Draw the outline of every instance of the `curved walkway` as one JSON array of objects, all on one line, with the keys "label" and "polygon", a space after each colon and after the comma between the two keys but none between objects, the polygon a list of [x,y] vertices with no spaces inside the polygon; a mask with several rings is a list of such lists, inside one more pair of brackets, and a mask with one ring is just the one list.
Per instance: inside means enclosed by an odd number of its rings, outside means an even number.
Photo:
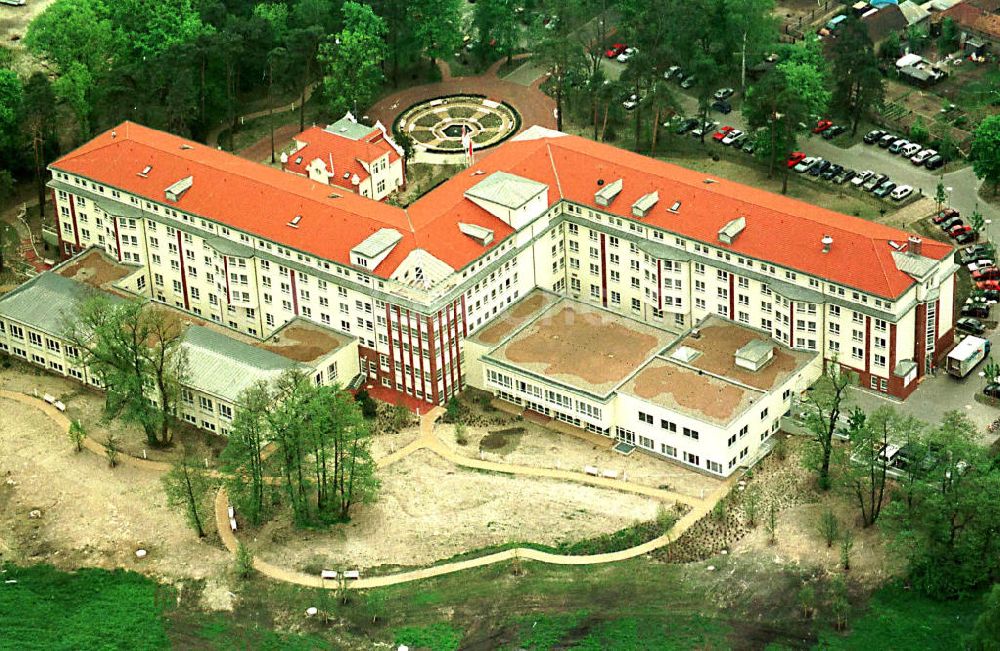
[{"label": "curved walkway", "polygon": [[[689,505],[692,509],[677,521],[669,531],[650,541],[621,551],[590,555],[560,555],[529,548],[514,548],[475,558],[386,575],[362,578],[344,584],[289,569],[255,558],[254,567],[260,573],[273,579],[309,587],[367,589],[416,581],[515,559],[525,559],[557,565],[580,565],[603,564],[635,558],[660,548],[676,539],[711,510],[715,503],[727,493],[738,478],[735,474],[704,499],[698,499],[643,485],[559,470],[507,464],[474,459],[459,455],[447,448],[435,435],[434,426],[445,409],[436,407],[420,418],[420,437],[399,450],[377,460],[379,468],[388,467],[418,450],[427,449],[458,466],[516,475],[567,480]],[[229,526],[228,495],[222,486],[217,492],[214,502],[215,519],[220,539],[231,554],[236,552],[239,540]],[[66,415],[41,399],[22,393],[0,389],[0,397],[40,410],[67,433],[71,422]],[[159,473],[169,470],[172,464],[121,455],[120,463]],[[82,442],[86,450],[104,456],[104,447],[89,436]]]}]

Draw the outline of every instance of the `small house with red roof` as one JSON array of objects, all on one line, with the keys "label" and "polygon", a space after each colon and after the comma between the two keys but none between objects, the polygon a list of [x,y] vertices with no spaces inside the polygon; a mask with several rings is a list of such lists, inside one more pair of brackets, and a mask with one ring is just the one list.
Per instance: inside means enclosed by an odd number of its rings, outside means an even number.
[{"label": "small house with red roof", "polygon": [[383,125],[379,122],[373,127],[359,123],[351,113],[347,113],[343,118],[325,127],[313,126],[294,137],[294,150],[281,156],[282,168],[286,171],[366,197],[381,201],[405,184],[405,173],[402,149],[391,139]]}]

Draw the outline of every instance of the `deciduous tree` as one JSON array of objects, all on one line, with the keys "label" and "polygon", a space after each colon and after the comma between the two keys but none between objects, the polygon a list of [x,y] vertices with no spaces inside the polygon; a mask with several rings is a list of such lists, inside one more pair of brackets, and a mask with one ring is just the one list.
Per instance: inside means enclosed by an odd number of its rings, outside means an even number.
[{"label": "deciduous tree", "polygon": [[221,456],[224,471],[233,475],[227,482],[227,491],[234,505],[255,526],[261,523],[265,514],[264,450],[270,435],[268,429],[268,414],[274,407],[274,398],[270,387],[265,382],[257,382],[243,391],[239,397],[226,447]]},{"label": "deciduous tree", "polygon": [[971,157],[973,161],[973,169],[977,177],[984,180],[992,186],[995,195],[1000,184],[1000,115],[991,115],[982,120],[974,133],[971,151]]},{"label": "deciduous tree", "polygon": [[819,488],[826,491],[831,487],[830,469],[833,450],[834,434],[844,426],[840,419],[847,405],[849,387],[856,384],[856,375],[849,370],[840,366],[835,359],[826,362],[822,375],[806,392],[801,404],[805,409],[805,425],[812,435],[812,453],[807,461],[812,468],[816,470]]},{"label": "deciduous tree", "polygon": [[867,26],[857,17],[851,16],[838,28],[838,37],[834,39],[832,47],[833,73],[835,88],[832,105],[852,120],[852,134],[856,132],[861,117],[874,107],[880,105],[884,98],[885,83],[879,68],[873,44],[868,34]]},{"label": "deciduous tree", "polygon": [[170,505],[183,510],[187,521],[195,530],[200,538],[206,536],[203,524],[210,507],[206,505],[206,498],[213,483],[205,471],[186,450],[184,455],[175,462],[171,468],[161,479]]},{"label": "deciduous tree", "polygon": [[381,67],[386,55],[386,47],[384,39],[386,32],[385,22],[368,6],[348,0],[343,6],[344,27],[335,37],[320,44],[319,59],[325,68],[324,89],[330,112],[335,115],[341,115],[349,110],[364,110],[373,98],[383,79]]},{"label": "deciduous tree", "polygon": [[460,0],[411,0],[407,4],[407,14],[412,26],[416,50],[430,59],[432,66],[436,64],[436,60],[449,57],[462,46],[461,19],[461,7]]}]

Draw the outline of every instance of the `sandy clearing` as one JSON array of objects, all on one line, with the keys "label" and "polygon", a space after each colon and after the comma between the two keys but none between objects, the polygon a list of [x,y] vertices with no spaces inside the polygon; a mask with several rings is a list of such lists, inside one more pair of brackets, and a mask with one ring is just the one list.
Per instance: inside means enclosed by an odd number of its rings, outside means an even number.
[{"label": "sandy clearing", "polygon": [[555,480],[543,480],[475,472],[457,468],[429,452],[420,451],[382,472],[383,490],[378,503],[358,510],[351,523],[326,532],[294,531],[287,522],[267,524],[256,536],[256,553],[265,560],[300,570],[315,572],[318,568],[362,569],[385,565],[421,566],[461,552],[507,542],[526,541],[551,544],[566,540],[578,540],[617,530],[639,521],[654,518],[659,504],[654,500]]},{"label": "sandy clearing", "polygon": [[[485,460],[512,464],[583,472],[585,466],[595,466],[602,470],[614,470],[631,482],[658,488],[663,487],[684,495],[699,498],[709,494],[719,486],[719,480],[693,471],[673,462],[637,451],[626,457],[609,449],[614,442],[610,439],[600,441],[601,445],[564,433],[556,432],[527,421],[522,421],[509,425],[485,428],[469,426],[466,431],[467,445],[461,446],[456,443],[453,426],[438,424],[436,431],[438,438],[454,452],[470,457],[479,458],[480,452]],[[491,431],[503,430],[513,426],[525,428],[524,433],[510,437],[511,443],[498,450],[481,450],[480,441]]]},{"label": "sandy clearing", "polygon": [[[67,568],[82,566],[123,567],[166,578],[200,578],[220,574],[229,563],[228,554],[206,542],[199,542],[180,514],[168,507],[158,476],[126,466],[110,470],[103,459],[87,453],[74,453],[68,441],[43,414],[0,398],[0,542],[0,555],[3,559],[30,563],[43,561]],[[138,562],[133,551],[141,547],[150,551],[146,559]],[[41,519],[28,519],[33,508],[42,510]]]}]

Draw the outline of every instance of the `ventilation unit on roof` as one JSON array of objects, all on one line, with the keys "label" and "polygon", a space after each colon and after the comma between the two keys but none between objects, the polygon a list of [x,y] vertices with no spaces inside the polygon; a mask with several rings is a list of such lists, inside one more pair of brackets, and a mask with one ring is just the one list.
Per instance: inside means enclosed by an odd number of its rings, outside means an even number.
[{"label": "ventilation unit on roof", "polygon": [[832,247],[833,241],[833,237],[826,234],[822,237],[821,242],[823,246],[822,251],[824,253],[829,253]]},{"label": "ventilation unit on roof", "polygon": [[193,176],[188,176],[174,183],[165,189],[165,194],[167,199],[173,202],[179,201],[186,191],[192,187],[193,183]]},{"label": "ventilation unit on roof", "polygon": [[889,244],[893,249],[898,251],[902,249],[902,246],[898,243],[894,241],[890,240]]},{"label": "ventilation unit on roof", "polygon": [[597,205],[606,207],[611,205],[611,204],[621,191],[623,187],[623,179],[620,178],[612,183],[606,185],[595,193],[595,202]]},{"label": "ventilation unit on roof", "polygon": [[345,171],[343,175],[343,179],[345,179],[345,180],[350,178],[350,173],[346,171]]},{"label": "ventilation unit on roof", "polygon": [[300,215],[296,215],[291,221],[287,223],[287,225],[294,228],[298,228],[299,224],[302,220],[302,216]]},{"label": "ventilation unit on roof", "polygon": [[705,184],[712,184],[717,182],[717,180],[709,178],[707,178],[703,180],[704,185]]},{"label": "ventilation unit on roof", "polygon": [[475,176],[484,175],[486,172],[483,170],[478,170],[474,171],[472,175]]},{"label": "ventilation unit on roof", "polygon": [[152,170],[152,166],[150,165],[146,165],[137,175],[144,178],[148,177],[148,175],[151,171]]},{"label": "ventilation unit on roof", "polygon": [[180,149],[183,150],[189,150],[193,149],[193,146],[185,143],[180,145]]},{"label": "ventilation unit on roof", "polygon": [[301,164],[303,160],[302,156],[297,156],[294,161],[296,165],[297,165]]},{"label": "ventilation unit on roof", "polygon": [[679,211],[680,206],[681,208],[681,201],[675,201],[667,210],[672,213],[677,214]]},{"label": "ventilation unit on roof", "polygon": [[333,199],[338,199],[342,197],[342,195],[338,193],[335,192],[328,195],[328,198]]},{"label": "ventilation unit on roof", "polygon": [[732,244],[741,232],[742,233],[746,226],[746,221],[745,217],[738,217],[738,218],[730,221],[718,231],[718,237],[720,242],[727,244]]},{"label": "ventilation unit on roof", "polygon": [[644,195],[635,201],[632,206],[632,214],[636,217],[645,217],[654,206],[655,206],[659,199],[658,192],[654,191],[645,195]]},{"label": "ventilation unit on roof", "polygon": [[478,225],[459,222],[458,225],[459,231],[468,236],[482,246],[486,246],[493,242],[494,236],[493,230]]}]

